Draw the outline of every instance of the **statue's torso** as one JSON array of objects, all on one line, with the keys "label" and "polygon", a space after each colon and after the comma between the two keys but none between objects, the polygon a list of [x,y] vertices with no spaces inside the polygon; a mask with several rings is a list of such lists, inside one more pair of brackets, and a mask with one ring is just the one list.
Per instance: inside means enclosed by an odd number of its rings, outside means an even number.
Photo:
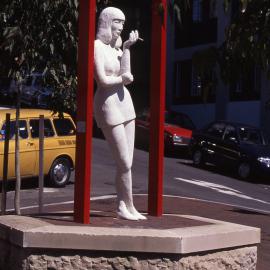
[{"label": "statue's torso", "polygon": [[[103,88],[97,84],[97,90],[95,94],[94,103],[94,112],[95,118],[99,127],[108,126],[112,126],[120,124],[133,119],[136,117],[131,97],[129,91],[121,84],[105,88]],[[105,74],[108,76],[119,76],[120,70],[120,63],[122,52],[120,49],[114,49],[98,40],[95,42],[95,46],[102,46],[102,50],[104,54],[104,64]]]}]

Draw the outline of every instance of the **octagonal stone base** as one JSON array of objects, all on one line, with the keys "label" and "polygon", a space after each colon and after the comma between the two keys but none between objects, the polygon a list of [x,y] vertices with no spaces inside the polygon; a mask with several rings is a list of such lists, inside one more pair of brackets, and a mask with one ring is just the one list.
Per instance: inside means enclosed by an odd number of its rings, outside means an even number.
[{"label": "octagonal stone base", "polygon": [[168,229],[122,228],[117,228],[82,226],[54,225],[47,222],[29,217],[17,216],[0,216],[0,269],[19,270],[41,270],[50,269],[65,270],[112,269],[124,270],[129,269],[156,270],[160,269],[195,270],[232,270],[255,270],[257,259],[257,245],[260,241],[260,229],[241,225],[193,216],[181,216],[182,218],[204,222],[205,224],[196,226]]}]

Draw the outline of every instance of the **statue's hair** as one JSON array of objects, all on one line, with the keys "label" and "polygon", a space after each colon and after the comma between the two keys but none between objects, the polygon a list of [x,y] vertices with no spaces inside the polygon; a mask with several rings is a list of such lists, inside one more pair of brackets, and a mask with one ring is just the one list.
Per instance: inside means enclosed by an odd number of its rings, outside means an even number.
[{"label": "statue's hair", "polygon": [[[112,38],[111,27],[113,19],[118,19],[125,20],[125,16],[123,12],[119,9],[114,7],[108,7],[104,9],[101,11],[98,21],[98,25],[96,38],[102,41],[103,43],[108,44],[111,42]],[[122,42],[120,35],[116,43],[116,47],[120,47],[122,43]]]}]

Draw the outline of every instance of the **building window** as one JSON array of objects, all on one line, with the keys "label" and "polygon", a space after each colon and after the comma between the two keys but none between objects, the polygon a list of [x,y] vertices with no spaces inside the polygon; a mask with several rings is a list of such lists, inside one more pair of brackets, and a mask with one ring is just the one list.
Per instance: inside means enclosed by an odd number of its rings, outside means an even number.
[{"label": "building window", "polygon": [[196,97],[200,97],[202,94],[202,80],[201,78],[197,73],[193,67],[192,72],[192,81],[191,96]]},{"label": "building window", "polygon": [[232,101],[251,100],[256,100],[260,98],[261,86],[261,70],[259,67],[253,66],[249,71],[245,72],[237,82],[231,84],[230,87],[230,98]]},{"label": "building window", "polygon": [[193,22],[201,22],[202,20],[202,7],[201,2],[203,1],[199,0],[193,0],[192,13],[192,18]]},{"label": "building window", "polygon": [[210,20],[215,17],[216,17],[216,6],[214,2],[215,1],[207,0],[193,0],[192,7],[192,19],[194,23],[196,23],[205,22]]},{"label": "building window", "polygon": [[174,83],[175,81],[174,93],[174,97],[175,101],[187,100],[190,96],[191,82],[192,64],[191,60],[188,60],[184,61],[176,62],[174,72],[175,76]]},{"label": "building window", "polygon": [[175,47],[178,48],[190,47],[198,45],[211,43],[215,43],[217,39],[217,19],[215,13],[215,7],[212,0],[193,0],[191,7],[187,10],[182,10],[181,17],[181,23],[178,22],[176,18],[175,23]]},{"label": "building window", "polygon": [[173,93],[174,100],[174,104],[181,104],[185,103],[187,104],[209,102],[214,102],[215,98],[215,93],[213,85],[214,85],[213,80],[213,76],[209,76],[202,79],[197,73],[195,69],[193,68],[191,60],[186,60],[184,61],[176,62],[174,70],[174,95]]}]

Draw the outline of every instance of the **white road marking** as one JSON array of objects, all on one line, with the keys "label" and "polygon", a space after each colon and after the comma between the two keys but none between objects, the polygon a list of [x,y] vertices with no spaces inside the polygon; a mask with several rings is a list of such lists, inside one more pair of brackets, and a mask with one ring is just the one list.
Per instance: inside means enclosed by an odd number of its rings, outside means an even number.
[{"label": "white road marking", "polygon": [[[116,198],[116,195],[106,195],[102,196],[99,196],[90,198],[90,201],[93,201],[105,199]],[[72,200],[63,202],[55,203],[51,203],[42,205],[45,207],[52,206],[62,205],[71,204],[75,202]],[[40,207],[37,205],[33,205],[31,206],[27,206],[19,208],[22,210],[33,209]],[[13,208],[9,208],[11,209],[7,209],[6,211],[12,211],[16,210]]]},{"label": "white road marking", "polygon": [[183,199],[198,201],[204,202],[207,203],[212,203],[226,206],[239,208],[242,209],[255,212],[266,214],[270,214],[270,211],[260,209],[256,208],[248,207],[240,205],[234,204],[225,203],[216,201],[209,200],[196,198],[182,196],[172,195],[164,195],[164,197],[178,198]]},{"label": "white road marking", "polygon": [[239,198],[256,201],[261,203],[268,204],[270,205],[270,202],[268,202],[258,199],[248,196],[244,194],[240,191],[229,187],[218,184],[213,183],[195,179],[187,179],[176,177],[175,179],[179,181],[180,181],[196,185],[208,188],[227,195],[235,196]]},{"label": "white road marking", "polygon": [[[52,193],[59,192],[59,189],[55,188],[44,188],[43,191],[45,193]],[[37,190],[39,190],[38,188]]]},{"label": "white road marking", "polygon": [[99,196],[91,198],[90,197],[90,201],[93,201],[107,199],[115,198],[118,196],[114,195],[102,195],[104,196]]}]

